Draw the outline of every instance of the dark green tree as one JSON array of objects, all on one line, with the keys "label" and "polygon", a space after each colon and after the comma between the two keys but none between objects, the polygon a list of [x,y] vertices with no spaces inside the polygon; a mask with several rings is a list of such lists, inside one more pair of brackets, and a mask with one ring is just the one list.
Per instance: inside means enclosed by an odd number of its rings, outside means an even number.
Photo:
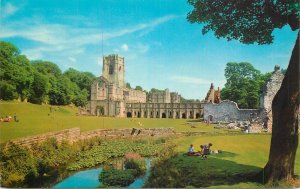
[{"label": "dark green tree", "polygon": [[18,94],[16,92],[16,86],[10,83],[9,81],[1,80],[0,83],[0,99],[7,100],[12,100],[18,98]]},{"label": "dark green tree", "polygon": [[131,86],[130,83],[127,82],[126,84],[126,88],[131,89],[133,88]]},{"label": "dark green tree", "polygon": [[230,62],[226,64],[225,72],[225,76],[227,81],[224,87],[221,92],[221,99],[228,99],[237,102],[240,108],[258,108],[259,104],[259,95],[264,84],[270,75],[271,74],[261,74],[259,70],[255,69],[250,63],[244,62],[238,63]]},{"label": "dark green tree", "polygon": [[[274,29],[288,25],[294,31],[299,29],[299,17],[300,13],[298,0],[279,0],[275,1],[271,0],[220,0],[216,1],[202,0],[187,0],[195,8],[186,16],[191,23],[198,23],[205,24],[201,32],[204,34],[212,30],[217,38],[225,38],[228,40],[236,39],[245,44],[269,44],[273,42],[273,37],[272,33]],[[299,32],[286,73],[280,89],[273,100],[272,106],[273,118],[272,136],[268,163],[266,165],[263,171],[265,180],[271,183],[280,180],[287,180],[293,178],[294,174],[295,157],[298,144],[298,122],[300,98],[299,91],[300,81],[299,52]]]},{"label": "dark green tree", "polygon": [[41,104],[44,102],[46,102],[47,94],[49,90],[49,81],[47,77],[43,75],[36,71],[34,73],[34,79],[31,85],[30,90],[30,94],[28,100],[28,101],[32,103]]},{"label": "dark green tree", "polygon": [[44,75],[49,77],[50,76],[57,77],[61,75],[62,73],[62,72],[58,66],[54,63],[47,61],[38,60],[36,61],[32,61],[31,63],[32,67],[36,69],[36,71]]},{"label": "dark green tree", "polygon": [[136,85],[135,90],[138,90],[143,91],[143,88],[141,86],[137,86]]},{"label": "dark green tree", "polygon": [[[20,52],[17,47],[10,43],[1,41],[3,42],[0,42],[0,80],[3,81],[7,81],[6,84],[1,86],[6,86],[5,90],[7,91],[8,88],[15,88],[16,92],[22,101],[24,101],[28,96],[29,92],[29,88],[33,80],[33,78],[32,71],[30,66],[29,61],[26,56],[22,55],[20,55]],[[15,98],[15,96],[11,96],[10,100],[11,99]],[[9,94],[6,91],[5,94]]]},{"label": "dark green tree", "polygon": [[88,98],[89,100],[90,96],[90,88],[92,83],[96,77],[91,73],[89,72],[81,72],[76,70],[72,68],[69,68],[68,70],[64,72],[64,75],[67,77],[78,86],[80,90],[86,90],[88,93],[87,99]]}]

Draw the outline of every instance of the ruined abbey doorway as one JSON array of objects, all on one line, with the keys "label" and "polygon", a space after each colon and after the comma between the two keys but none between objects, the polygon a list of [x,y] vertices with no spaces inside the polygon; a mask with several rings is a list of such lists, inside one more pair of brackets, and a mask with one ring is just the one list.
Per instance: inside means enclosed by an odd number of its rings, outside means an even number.
[{"label": "ruined abbey doorway", "polygon": [[208,117],[208,121],[210,124],[213,120],[213,117],[214,116],[210,115]]},{"label": "ruined abbey doorway", "polygon": [[141,117],[141,113],[139,112],[138,111],[137,117],[140,118]]},{"label": "ruined abbey doorway", "polygon": [[130,117],[131,118],[132,117],[132,113],[131,112],[127,112],[127,117],[129,118]]},{"label": "ruined abbey doorway", "polygon": [[192,111],[190,111],[189,119],[190,117],[190,119],[194,119],[194,115]]},{"label": "ruined abbey doorway", "polygon": [[182,113],[182,118],[185,119],[186,119],[186,114],[184,113]]},{"label": "ruined abbey doorway", "polygon": [[166,113],[162,113],[162,118],[166,118]]},{"label": "ruined abbey doorway", "polygon": [[200,113],[196,113],[196,119],[199,119],[200,117]]}]

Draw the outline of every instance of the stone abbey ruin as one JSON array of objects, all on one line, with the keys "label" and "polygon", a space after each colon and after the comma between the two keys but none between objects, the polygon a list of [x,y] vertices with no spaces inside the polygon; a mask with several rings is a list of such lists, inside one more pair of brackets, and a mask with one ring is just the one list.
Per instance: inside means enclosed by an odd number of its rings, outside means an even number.
[{"label": "stone abbey ruin", "polygon": [[245,121],[251,121],[253,126],[262,129],[267,129],[270,131],[272,124],[272,115],[271,106],[273,98],[279,89],[284,76],[280,71],[279,67],[276,66],[271,78],[266,84],[260,99],[260,109],[239,109],[236,103],[228,100],[221,100],[220,95],[220,89],[215,90],[212,83],[205,99],[200,102],[181,102],[181,96],[176,92],[171,92],[167,89],[163,90],[151,91],[147,94],[145,91],[130,89],[126,87],[125,80],[125,64],[124,57],[113,54],[103,57],[103,61],[102,76],[98,77],[91,85],[91,98],[86,108],[89,115],[102,116],[122,117],[145,118],[166,118],[189,119],[198,119],[202,118],[206,121],[211,123]]}]

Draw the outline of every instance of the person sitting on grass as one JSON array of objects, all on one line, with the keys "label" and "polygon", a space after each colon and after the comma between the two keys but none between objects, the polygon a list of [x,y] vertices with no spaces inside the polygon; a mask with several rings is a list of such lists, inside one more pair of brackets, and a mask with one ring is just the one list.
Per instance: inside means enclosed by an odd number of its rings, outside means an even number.
[{"label": "person sitting on grass", "polygon": [[207,143],[209,144],[204,144],[200,145],[202,157],[202,159],[206,159],[207,157],[208,154],[209,156],[210,152],[210,148],[212,145],[212,143]]},{"label": "person sitting on grass", "polygon": [[187,153],[188,156],[193,156],[195,154],[193,144],[191,144]]}]

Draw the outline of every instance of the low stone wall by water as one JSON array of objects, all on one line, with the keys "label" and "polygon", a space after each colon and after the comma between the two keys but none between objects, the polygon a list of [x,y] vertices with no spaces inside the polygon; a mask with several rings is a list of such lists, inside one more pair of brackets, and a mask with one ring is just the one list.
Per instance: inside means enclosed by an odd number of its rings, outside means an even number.
[{"label": "low stone wall by water", "polygon": [[173,128],[146,128],[142,129],[133,128],[129,129],[100,129],[96,130],[88,131],[81,133],[80,138],[81,139],[87,139],[95,137],[117,138],[139,137],[152,136],[158,136],[174,134],[175,133]]},{"label": "low stone wall by water", "polygon": [[35,144],[40,143],[50,138],[55,138],[60,144],[63,140],[71,143],[81,140],[89,139],[94,137],[111,138],[129,138],[144,137],[163,136],[175,134],[174,128],[144,128],[136,129],[138,128],[118,129],[100,129],[83,132],[80,131],[80,128],[72,128],[70,129],[66,129],[61,131],[51,132],[39,135],[21,138],[9,141],[15,144],[23,146],[30,146]]}]

